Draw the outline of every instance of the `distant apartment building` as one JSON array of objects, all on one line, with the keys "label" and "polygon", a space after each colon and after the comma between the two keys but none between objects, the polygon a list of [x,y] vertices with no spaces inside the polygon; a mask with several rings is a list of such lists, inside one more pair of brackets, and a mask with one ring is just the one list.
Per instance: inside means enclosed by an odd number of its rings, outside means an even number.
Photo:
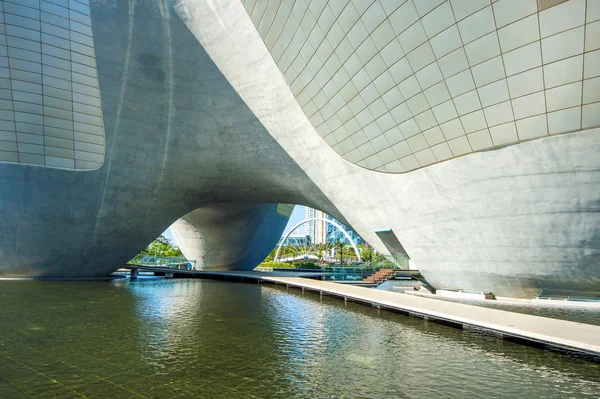
[{"label": "distant apartment building", "polygon": [[[339,241],[343,241],[347,244],[350,244],[343,232],[333,225],[329,224],[326,224],[326,229],[325,236],[326,242],[333,243]],[[353,230],[329,215],[326,215],[326,218],[335,222],[341,226],[348,234],[357,245],[364,243],[364,240]]]},{"label": "distant apartment building", "polygon": [[[322,244],[326,242],[326,222],[323,220],[312,220],[305,225],[305,235],[309,236],[311,240],[311,243],[318,244]],[[327,216],[324,212],[310,207],[305,207],[305,219],[319,218],[323,219]]]},{"label": "distant apartment building", "polygon": [[[329,243],[334,243],[341,240],[347,242],[345,243],[350,244],[343,232],[334,225],[328,223],[323,220],[309,221],[305,225],[305,234],[310,237],[312,243],[318,244]],[[319,210],[305,206],[305,219],[318,218],[322,218],[330,220],[341,226],[348,234],[356,244],[364,243],[363,239],[350,228],[346,226],[333,217]]]}]

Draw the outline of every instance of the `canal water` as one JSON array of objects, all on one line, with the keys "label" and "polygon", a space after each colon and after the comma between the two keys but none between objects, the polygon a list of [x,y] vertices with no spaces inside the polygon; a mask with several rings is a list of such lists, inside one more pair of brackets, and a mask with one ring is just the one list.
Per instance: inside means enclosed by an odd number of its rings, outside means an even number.
[{"label": "canal water", "polygon": [[126,279],[109,282],[46,282],[22,281],[0,282],[0,398],[261,398],[596,398],[600,397],[600,364],[589,359],[569,356],[496,339],[486,335],[453,328],[330,298],[276,286],[189,279],[141,278],[133,282]]}]

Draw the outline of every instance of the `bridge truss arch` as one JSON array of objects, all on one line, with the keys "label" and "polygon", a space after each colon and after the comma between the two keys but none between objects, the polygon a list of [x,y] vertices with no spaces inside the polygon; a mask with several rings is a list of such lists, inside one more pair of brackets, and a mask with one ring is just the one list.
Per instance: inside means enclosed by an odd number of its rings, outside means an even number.
[{"label": "bridge truss arch", "polygon": [[314,221],[322,221],[331,225],[335,227],[343,233],[345,238],[348,240],[354,251],[359,262],[363,262],[359,251],[353,239],[343,227],[339,224],[330,219],[322,218],[316,217],[318,218],[309,218],[305,219],[293,226],[293,227],[283,238],[278,246],[274,261],[278,262],[280,260],[279,256],[282,248],[286,241],[289,237],[296,229],[304,224]]}]

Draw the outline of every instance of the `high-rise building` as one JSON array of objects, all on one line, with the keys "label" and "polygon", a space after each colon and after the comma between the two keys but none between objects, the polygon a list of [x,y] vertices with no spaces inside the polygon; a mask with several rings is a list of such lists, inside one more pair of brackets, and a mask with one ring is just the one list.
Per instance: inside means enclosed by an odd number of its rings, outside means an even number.
[{"label": "high-rise building", "polygon": [[[410,258],[433,287],[492,292],[500,296],[532,297],[545,290],[559,290],[579,296],[597,295],[600,287],[600,40],[600,0],[538,1],[415,1],[252,1],[246,0],[42,1],[4,0],[0,9],[4,28],[0,43],[0,277],[76,277],[105,276],[123,265],[170,225],[181,251],[202,268],[252,269],[273,249],[289,217],[289,204],[306,204],[344,221],[381,254]],[[310,233],[318,241],[326,239],[324,226],[316,223]]]},{"label": "high-rise building", "polygon": [[[315,244],[322,244],[326,242],[326,225],[325,227],[326,222],[322,220],[313,220],[305,223],[305,234],[311,237],[311,242]],[[317,218],[322,219],[326,217],[325,213],[321,211],[307,206],[305,209],[305,219]]]},{"label": "high-rise building", "polygon": [[340,240],[347,242],[349,245],[349,241],[342,230],[348,234],[356,244],[362,243],[363,239],[350,228],[347,227],[332,216],[327,214],[322,211],[306,206],[305,209],[305,219],[318,218],[330,220],[341,227],[341,230],[335,225],[322,220],[314,221],[310,221],[305,224],[305,230],[307,235],[311,236],[312,242],[315,243],[322,244],[327,242],[334,243]]},{"label": "high-rise building", "polygon": [[[346,244],[350,244],[349,240],[343,232],[334,225],[330,224],[326,224],[326,231],[325,238],[326,242],[333,243],[340,241],[344,241]],[[347,233],[355,244],[361,244],[365,241],[353,230],[329,215],[326,215],[326,218],[333,221],[341,226],[343,230]]]}]

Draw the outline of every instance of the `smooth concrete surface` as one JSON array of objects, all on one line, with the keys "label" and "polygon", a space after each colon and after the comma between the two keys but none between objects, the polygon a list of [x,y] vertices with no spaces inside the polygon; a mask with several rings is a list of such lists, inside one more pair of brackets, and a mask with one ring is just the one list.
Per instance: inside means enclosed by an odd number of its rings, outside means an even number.
[{"label": "smooth concrete surface", "polygon": [[250,270],[263,261],[276,245],[289,219],[281,214],[276,212],[277,204],[239,204],[233,203],[205,207],[192,211],[180,219],[171,226],[171,231],[176,242],[186,258],[196,260],[195,267],[203,269],[222,269],[226,268],[246,270]]},{"label": "smooth concrete surface", "polygon": [[[106,159],[102,168],[89,172],[77,172],[24,165],[0,163],[0,277],[81,277],[106,276],[133,257],[174,222],[194,210],[223,203],[252,204],[295,203],[314,203],[336,215],[338,211],[258,121],[210,59],[199,43],[165,1],[90,1],[106,134]],[[247,237],[238,236],[238,242],[250,239],[254,232],[250,229]],[[229,242],[217,250],[232,251]]]},{"label": "smooth concrete surface", "polygon": [[[533,297],[543,289],[565,289],[592,296],[600,286],[600,156],[600,131],[590,130],[543,138],[461,157],[405,174],[393,175],[366,170],[340,158],[319,136],[294,97],[242,4],[237,0],[198,1],[194,0],[91,0],[90,5],[106,135],[105,165],[93,172],[77,172],[22,165],[0,164],[0,277],[83,277],[108,275],[130,259],[175,221],[194,211],[229,204],[241,207],[281,203],[304,204],[324,211],[350,226],[381,253],[389,253],[374,231],[391,228],[417,268],[434,287],[491,292],[502,296]],[[203,222],[194,225],[196,237],[204,237],[212,243],[211,253],[231,251],[231,228],[204,232]],[[250,226],[235,238],[240,242],[251,239],[258,229]],[[240,259],[233,267],[253,267]],[[248,253],[260,253],[267,240]],[[209,254],[206,258],[221,261]]]},{"label": "smooth concrete surface", "polygon": [[486,299],[486,293],[473,293],[458,291],[442,290],[438,290],[435,294],[441,297],[461,299],[472,300],[480,300],[493,299],[493,295],[487,294],[487,295],[492,297]]},{"label": "smooth concrete surface", "polygon": [[[502,304],[523,306],[546,307],[556,307],[579,308],[600,308],[600,301],[594,300],[590,301],[578,300],[552,299],[527,299],[507,297],[496,297],[493,299],[479,299],[461,298],[463,299],[481,302],[486,302],[493,301],[494,304]],[[417,291],[413,290],[407,290],[403,293],[407,294],[436,299],[443,299],[440,295],[431,293],[425,290],[421,290]],[[455,299],[461,299],[460,297]]]},{"label": "smooth concrete surface", "polygon": [[380,252],[387,253],[387,249],[373,231],[383,229],[392,229],[416,266],[434,287],[475,291],[488,291],[498,295],[533,298],[542,288],[580,291],[585,295],[597,295],[600,285],[600,236],[600,156],[600,135],[597,129],[539,139],[458,158],[402,175],[393,175],[371,172],[344,161],[321,139],[299,106],[241,3],[234,0],[213,1],[210,8],[190,0],[174,1],[176,11],[241,97],[275,139],[335,205],[340,213],[357,232]]}]

